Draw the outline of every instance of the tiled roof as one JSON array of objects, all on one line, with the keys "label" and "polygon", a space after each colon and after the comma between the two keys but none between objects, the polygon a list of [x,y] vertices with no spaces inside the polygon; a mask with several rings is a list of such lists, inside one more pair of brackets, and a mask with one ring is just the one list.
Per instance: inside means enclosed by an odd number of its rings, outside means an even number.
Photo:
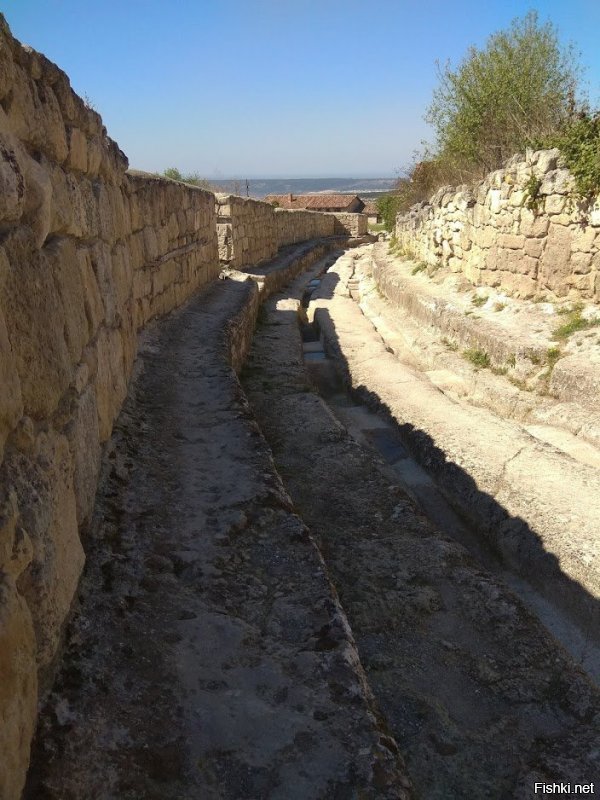
[{"label": "tiled roof", "polygon": [[369,200],[363,200],[364,206],[363,213],[371,215],[378,215],[378,210],[375,201]]}]

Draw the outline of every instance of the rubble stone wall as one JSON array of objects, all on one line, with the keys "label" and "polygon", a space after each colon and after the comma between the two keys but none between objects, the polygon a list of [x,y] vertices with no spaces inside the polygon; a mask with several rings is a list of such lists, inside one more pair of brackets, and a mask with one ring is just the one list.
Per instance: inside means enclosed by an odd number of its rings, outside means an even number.
[{"label": "rubble stone wall", "polygon": [[397,216],[395,233],[404,251],[412,257],[428,264],[445,266],[456,272],[462,272],[473,284],[496,287],[518,297],[527,298],[545,295],[600,300],[600,198],[595,202],[584,202],[575,195],[573,177],[561,162],[560,151],[555,150],[528,151],[525,157],[516,155],[500,170],[493,172],[475,187],[442,188],[426,203],[416,205],[406,214]]},{"label": "rubble stone wall", "polygon": [[357,238],[367,234],[368,228],[368,218],[367,214],[357,213],[336,212],[332,214],[335,218],[335,233],[338,235],[347,235],[353,238]]},{"label": "rubble stone wall", "polygon": [[278,243],[280,247],[308,240],[331,236],[335,234],[335,220],[331,214],[301,210],[295,210],[275,209],[275,220]]},{"label": "rubble stone wall", "polygon": [[67,75],[42,55],[15,40],[0,13],[0,754],[0,798],[17,800],[24,783],[40,694],[49,683],[85,560],[82,538],[90,522],[100,470],[101,454],[126,395],[136,353],[137,333],[150,319],[177,308],[201,286],[219,276],[220,259],[241,266],[271,259],[282,245],[333,235],[336,222],[330,214],[280,211],[267,204],[238,197],[216,197],[211,192],[160,177],[127,171],[127,158],[107,135],[100,116],[72,91]]},{"label": "rubble stone wall", "polygon": [[202,284],[217,276],[219,267],[213,194],[164,179],[127,174],[127,159],[106,133],[100,117],[72,92],[67,76],[43,56],[17,43],[0,16],[0,754],[0,797],[10,800],[20,797],[34,728],[40,687],[48,680],[85,560],[80,535],[90,519],[98,479],[102,444],[107,440],[124,398],[135,358],[137,330],[153,317],[177,307]]},{"label": "rubble stone wall", "polygon": [[336,231],[336,220],[331,214],[298,210],[278,209],[265,202],[233,195],[216,195],[219,256],[221,263],[238,270],[248,266],[255,266],[273,258],[281,247],[291,244],[333,235],[343,231]]}]

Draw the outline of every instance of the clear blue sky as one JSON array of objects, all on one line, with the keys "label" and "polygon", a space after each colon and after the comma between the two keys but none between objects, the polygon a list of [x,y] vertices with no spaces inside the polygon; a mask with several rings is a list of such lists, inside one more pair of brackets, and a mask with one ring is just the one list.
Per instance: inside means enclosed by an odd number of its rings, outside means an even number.
[{"label": "clear blue sky", "polygon": [[470,44],[482,46],[487,36],[533,8],[556,24],[563,40],[576,43],[587,71],[591,98],[596,102],[600,94],[599,0],[548,0],[544,2],[448,0],[119,0],[4,0],[1,6],[15,37],[46,54],[67,72],[76,92],[87,95],[102,116],[109,132],[127,154],[133,167],[160,172],[169,165],[211,178],[274,176],[392,176],[409,162],[420,141],[430,135],[422,118],[436,81],[435,60],[458,62]]}]

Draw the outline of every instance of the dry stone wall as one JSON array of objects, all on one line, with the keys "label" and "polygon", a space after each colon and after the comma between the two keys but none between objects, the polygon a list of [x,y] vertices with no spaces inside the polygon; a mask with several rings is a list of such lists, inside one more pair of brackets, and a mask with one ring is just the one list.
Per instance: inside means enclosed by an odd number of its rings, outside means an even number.
[{"label": "dry stone wall", "polygon": [[337,212],[333,215],[335,218],[335,233],[341,235],[347,235],[353,238],[357,238],[367,234],[368,228],[368,215],[360,213],[351,213]]},{"label": "dry stone wall", "polygon": [[332,214],[295,210],[278,209],[265,202],[233,195],[216,195],[219,256],[221,263],[236,269],[259,264],[273,258],[281,247],[288,245],[313,239],[326,237],[345,232],[336,229],[336,221]]},{"label": "dry stone wall", "polygon": [[0,24],[0,754],[0,797],[11,800],[21,793],[34,727],[40,686],[48,679],[85,560],[80,535],[91,515],[98,478],[102,443],[106,441],[124,399],[135,356],[137,330],[155,315],[171,310],[219,271],[213,194],[169,181],[127,174],[127,159],[107,136],[100,117],[72,93],[67,76],[41,55],[18,44],[2,20]]},{"label": "dry stone wall", "polygon": [[542,295],[600,300],[600,199],[594,203],[584,203],[575,196],[573,177],[561,162],[559,150],[528,151],[525,157],[515,156],[500,170],[493,172],[475,187],[441,188],[428,203],[415,205],[406,215],[398,215],[395,232],[402,248],[416,259],[432,265],[441,265],[462,273],[474,284],[496,287],[518,297],[529,298]]},{"label": "dry stone wall", "polygon": [[[334,234],[335,220],[328,214],[277,211],[266,204],[234,197],[216,200],[211,192],[155,176],[127,171],[128,160],[107,134],[100,117],[71,90],[67,75],[46,58],[16,41],[0,15],[0,798],[18,799],[24,783],[40,691],[48,684],[85,560],[81,537],[89,525],[99,476],[101,455],[126,394],[136,352],[137,333],[148,321],[179,306],[202,285],[219,276],[219,258],[248,265],[273,257],[281,245]],[[229,216],[224,229],[216,215]]]}]

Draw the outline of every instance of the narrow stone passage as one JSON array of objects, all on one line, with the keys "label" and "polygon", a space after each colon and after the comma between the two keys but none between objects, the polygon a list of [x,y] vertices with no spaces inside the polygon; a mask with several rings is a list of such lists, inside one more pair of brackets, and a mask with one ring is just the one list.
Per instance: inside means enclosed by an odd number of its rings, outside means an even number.
[{"label": "narrow stone passage", "polygon": [[[303,349],[298,311],[318,282],[317,269],[268,302],[244,374],[246,392],[273,451],[277,467],[301,516],[316,536],[350,622],[369,681],[402,751],[418,798],[531,798],[535,780],[582,780],[598,773],[598,693],[585,675],[528,610],[498,579],[474,562],[463,547],[430,524],[403,489],[387,465],[400,456],[401,443],[391,443],[388,464],[353,438],[307,383],[306,365],[330,396],[339,392],[339,382],[314,333],[305,327]],[[325,299],[336,285],[335,277],[319,286],[318,295]]]},{"label": "narrow stone passage", "polygon": [[87,567],[79,594],[79,606],[69,631],[62,669],[41,718],[26,794],[31,800],[190,800],[270,798],[407,798],[409,784],[398,749],[377,712],[346,620],[320,555],[302,521],[294,513],[229,361],[239,362],[251,336],[259,299],[254,281],[224,280],[212,285],[182,309],[144,333],[135,376],[105,462],[92,533],[87,544]]}]

